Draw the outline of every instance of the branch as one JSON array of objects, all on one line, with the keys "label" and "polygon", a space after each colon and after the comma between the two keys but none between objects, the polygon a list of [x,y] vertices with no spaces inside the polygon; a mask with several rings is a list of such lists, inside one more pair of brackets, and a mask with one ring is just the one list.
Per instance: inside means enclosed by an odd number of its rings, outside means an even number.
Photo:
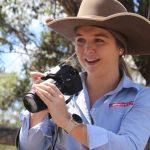
[{"label": "branch", "polygon": [[29,56],[31,54],[20,52],[9,52],[1,51],[0,49],[0,53],[6,54],[10,53],[8,54],[17,54],[24,55],[28,55]]},{"label": "branch", "polygon": [[71,16],[75,16],[77,14],[80,4],[82,0],[72,0],[74,1],[66,0],[57,0],[60,4],[60,5],[64,7],[65,12],[70,16],[71,14]]}]

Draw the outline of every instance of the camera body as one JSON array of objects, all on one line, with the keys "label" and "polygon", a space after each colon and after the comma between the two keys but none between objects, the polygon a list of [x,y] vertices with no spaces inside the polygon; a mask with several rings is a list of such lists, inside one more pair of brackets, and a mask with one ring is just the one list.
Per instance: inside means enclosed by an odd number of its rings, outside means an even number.
[{"label": "camera body", "polygon": [[[46,72],[46,76],[42,77],[41,79],[44,81],[50,79],[52,79],[52,83],[54,83],[64,95],[66,95],[70,96],[77,93],[83,89],[81,79],[79,73],[76,69],[71,66],[65,64],[61,64],[61,65],[55,67]],[[47,108],[47,107],[43,102],[33,90],[31,90],[25,95],[23,101],[25,108],[29,111],[33,113],[38,112]]]}]

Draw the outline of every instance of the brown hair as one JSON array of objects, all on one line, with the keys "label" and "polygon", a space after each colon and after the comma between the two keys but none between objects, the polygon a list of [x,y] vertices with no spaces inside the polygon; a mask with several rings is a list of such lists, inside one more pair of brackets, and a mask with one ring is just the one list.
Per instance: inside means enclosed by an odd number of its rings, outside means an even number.
[{"label": "brown hair", "polygon": [[126,63],[123,57],[124,56],[126,55],[127,51],[127,38],[122,34],[118,32],[112,30],[108,30],[115,38],[117,46],[120,48],[123,48],[124,50],[124,51],[123,55],[120,56],[119,61],[119,68],[121,72],[122,70],[126,73],[128,77],[132,78]]}]

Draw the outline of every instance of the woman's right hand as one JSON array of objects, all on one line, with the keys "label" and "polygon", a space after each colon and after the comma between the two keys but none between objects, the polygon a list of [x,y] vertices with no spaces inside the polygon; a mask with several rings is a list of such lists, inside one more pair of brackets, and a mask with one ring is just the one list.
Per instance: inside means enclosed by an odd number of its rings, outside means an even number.
[{"label": "woman's right hand", "polygon": [[[31,128],[42,121],[43,121],[43,120],[48,113],[48,109],[35,113],[31,113],[30,116],[30,128]],[[40,84],[42,82],[41,77],[44,77],[46,75],[44,73],[38,72],[31,72],[30,75],[33,82],[32,88],[34,91],[34,85],[36,84]]]}]

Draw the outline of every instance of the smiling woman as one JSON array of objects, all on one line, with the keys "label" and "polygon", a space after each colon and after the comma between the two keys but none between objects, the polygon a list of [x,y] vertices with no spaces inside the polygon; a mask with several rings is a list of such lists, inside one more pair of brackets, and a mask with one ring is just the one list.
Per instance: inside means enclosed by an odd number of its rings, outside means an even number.
[{"label": "smiling woman", "polygon": [[[133,82],[128,76],[126,71],[120,63],[121,58],[125,54],[150,54],[150,47],[149,43],[150,39],[150,21],[140,15],[127,12],[126,8],[117,0],[83,0],[80,7],[77,17],[67,17],[54,20],[48,19],[46,21],[47,25],[54,30],[73,42],[75,45],[75,51],[78,59],[84,71],[80,73],[83,89],[71,97],[71,102],[66,106],[64,95],[55,84],[45,81],[37,84],[33,84],[33,89],[36,93],[47,106],[47,108],[43,111],[36,113],[25,112],[22,116],[22,125],[19,136],[18,147],[21,150],[46,150],[48,149],[79,150],[143,150],[146,144],[150,135],[150,103],[149,99],[150,95],[150,88],[142,86]],[[42,74],[34,72],[34,77],[41,78]],[[82,121],[75,117],[77,114]],[[48,114],[51,114],[52,119],[50,119]],[[32,75],[30,76],[34,79]]]}]

